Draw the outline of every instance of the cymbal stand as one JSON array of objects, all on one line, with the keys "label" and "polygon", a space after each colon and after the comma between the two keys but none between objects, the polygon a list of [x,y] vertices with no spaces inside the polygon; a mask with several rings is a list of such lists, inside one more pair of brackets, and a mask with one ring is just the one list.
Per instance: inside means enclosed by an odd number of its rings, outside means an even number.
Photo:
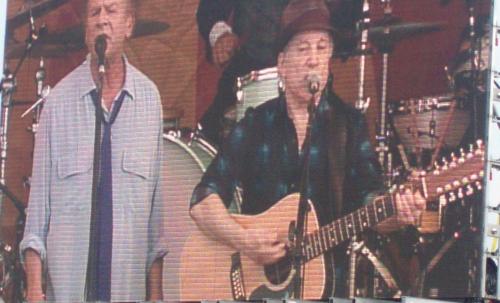
[{"label": "cymbal stand", "polygon": [[[383,56],[382,75],[382,81],[380,105],[380,124],[378,133],[376,137],[377,143],[376,151],[379,157],[379,161],[384,173],[384,183],[388,186],[392,186],[392,156],[389,150],[389,145],[387,123],[387,90],[388,64],[389,54],[392,50],[393,46],[389,40],[382,39],[381,44],[377,45]],[[384,19],[390,20],[392,13],[391,0],[380,0],[384,8]],[[384,34],[389,36],[390,27],[386,26],[384,30]]]},{"label": "cymbal stand", "polygon": [[[35,80],[37,87],[37,91],[36,95],[38,100],[46,98],[44,91],[44,82],[46,78],[46,73],[43,56],[40,60],[40,65],[36,72],[35,76]],[[31,130],[33,134],[33,142],[34,140],[34,136],[37,132],[38,126],[40,119],[41,111],[43,107],[43,102],[41,102],[34,111]]]},{"label": "cymbal stand", "polygon": [[[5,195],[6,181],[5,183],[7,153],[8,147],[8,132],[10,117],[10,112],[12,105],[12,98],[16,88],[16,77],[22,65],[30,53],[35,43],[40,38],[40,31],[37,31],[32,13],[30,10],[29,23],[30,25],[27,39],[25,40],[26,44],[23,55],[17,64],[13,74],[7,69],[5,69],[3,78],[1,82],[2,104],[1,103],[2,111],[1,119],[0,140],[0,189]],[[1,215],[3,194],[0,199],[0,217]]]},{"label": "cymbal stand", "polygon": [[364,0],[363,5],[363,17],[360,26],[362,30],[361,38],[360,43],[360,48],[361,54],[360,59],[359,74],[358,99],[356,100],[355,107],[363,113],[365,113],[369,107],[370,99],[365,97],[364,89],[365,81],[365,73],[366,59],[368,43],[368,29],[370,21],[369,12],[370,9],[368,0]]},{"label": "cymbal stand", "polygon": [[[23,203],[10,192],[6,185],[6,166],[8,146],[8,136],[10,117],[10,113],[12,106],[12,98],[16,88],[16,77],[26,59],[29,55],[35,43],[39,38],[41,32],[36,30],[35,24],[32,12],[30,10],[29,23],[29,30],[23,55],[17,64],[13,74],[6,68],[4,71],[3,78],[0,82],[0,86],[2,98],[1,106],[2,110],[0,136],[0,193],[0,218],[3,205],[4,196],[8,197],[19,212],[17,223],[18,233],[24,225],[25,217],[24,207]],[[14,301],[23,301],[23,296],[22,291],[23,283],[20,270],[14,270],[10,273],[13,274],[14,292]],[[19,265],[17,253],[14,267]]]},{"label": "cymbal stand", "polygon": [[[37,100],[32,106],[21,115],[21,118],[24,118],[29,112],[33,111],[32,125],[26,129],[32,134],[32,143],[34,148],[35,143],[35,139],[38,128],[41,113],[43,105],[46,99],[50,92],[50,86],[44,86],[44,82],[46,77],[46,71],[44,65],[44,61],[43,56],[40,60],[40,64],[35,74],[35,81],[37,88],[36,96]],[[29,176],[23,176],[23,183],[25,187],[29,187],[31,181]]]},{"label": "cymbal stand", "polygon": [[479,112],[478,104],[479,100],[478,96],[476,89],[478,82],[480,57],[480,53],[481,48],[478,44],[479,39],[477,38],[476,29],[476,20],[475,11],[474,0],[466,0],[466,4],[468,12],[469,28],[470,50],[471,54],[470,58],[471,76],[472,97],[473,113],[472,121],[473,129],[473,140],[478,139],[478,120],[478,110]]}]

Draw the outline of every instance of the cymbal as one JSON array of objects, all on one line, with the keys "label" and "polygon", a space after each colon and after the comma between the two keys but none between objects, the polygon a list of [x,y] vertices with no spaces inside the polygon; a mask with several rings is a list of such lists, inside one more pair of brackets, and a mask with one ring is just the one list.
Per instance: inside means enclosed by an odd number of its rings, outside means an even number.
[{"label": "cymbal", "polygon": [[[60,32],[46,32],[34,46],[31,52],[32,56],[37,57],[42,57],[51,58],[64,56],[71,52],[79,51],[85,48],[85,35],[83,25],[79,25]],[[158,34],[168,29],[169,25],[165,22],[143,19],[141,19],[136,22],[133,33],[132,38],[138,38]],[[8,41],[6,49],[6,57],[9,59],[19,58],[23,55],[25,47],[24,43]]]},{"label": "cymbal", "polygon": [[[59,44],[68,45],[66,44],[80,45],[84,48],[84,40],[85,34],[84,30],[83,25],[78,25],[65,30],[60,32],[51,33],[47,33],[42,39],[43,43],[54,44]],[[157,34],[161,33],[169,28],[169,23],[145,19],[139,19],[136,23],[133,31],[132,38],[138,38]]]},{"label": "cymbal", "polygon": [[444,23],[432,22],[408,22],[402,23],[393,24],[385,26],[380,26],[372,27],[368,29],[368,36],[371,42],[377,46],[383,46],[392,45],[395,43],[407,38],[410,38],[416,35],[438,31],[442,29]]},{"label": "cymbal", "polygon": [[[64,45],[60,44],[58,45],[43,43],[36,43],[33,47],[30,53],[32,57],[57,58],[62,57],[70,53],[83,49],[83,46],[77,46],[68,44]],[[17,59],[21,58],[24,53],[26,45],[23,43],[11,41],[7,43],[5,57],[8,59]]]},{"label": "cymbal", "polygon": [[7,28],[11,31],[25,24],[29,23],[30,13],[30,9],[32,14],[33,18],[37,18],[47,13],[68,2],[68,0],[42,0],[34,4],[26,6],[23,10],[11,18],[7,20]]}]

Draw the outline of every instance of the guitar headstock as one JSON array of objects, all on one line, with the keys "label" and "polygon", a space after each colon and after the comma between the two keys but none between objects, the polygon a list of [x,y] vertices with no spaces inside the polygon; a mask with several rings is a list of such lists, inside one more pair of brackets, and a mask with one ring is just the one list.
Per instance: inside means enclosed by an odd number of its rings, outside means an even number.
[{"label": "guitar headstock", "polygon": [[421,174],[420,179],[420,183],[421,192],[426,200],[436,200],[439,196],[446,195],[447,201],[451,202],[473,194],[478,191],[482,190],[482,184],[484,173],[484,146],[481,140],[478,140],[475,146],[471,146],[468,151],[461,150],[459,155],[451,154],[449,158],[443,159],[441,165],[436,165],[433,171]]}]

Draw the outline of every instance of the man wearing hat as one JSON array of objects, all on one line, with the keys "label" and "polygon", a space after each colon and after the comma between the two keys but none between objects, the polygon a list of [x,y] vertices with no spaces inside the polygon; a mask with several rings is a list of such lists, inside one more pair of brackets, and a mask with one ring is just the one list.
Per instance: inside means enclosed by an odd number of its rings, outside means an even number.
[{"label": "man wearing hat", "polygon": [[[367,130],[363,115],[345,105],[330,89],[329,65],[333,50],[335,33],[330,24],[330,14],[323,0],[297,0],[290,3],[283,12],[278,43],[278,72],[284,87],[279,97],[269,101],[248,112],[227,138],[217,156],[208,168],[194,192],[191,203],[191,215],[201,230],[262,265],[273,264],[287,254],[288,244],[275,230],[267,230],[263,227],[247,229],[238,224],[226,210],[231,205],[233,193],[237,187],[242,189],[241,212],[252,216],[266,211],[286,196],[300,191],[304,155],[309,147],[309,176],[305,192],[315,208],[320,227],[355,210],[382,188],[378,162],[367,137]],[[335,252],[325,255],[326,281],[322,297],[345,296],[345,263],[341,260],[346,251],[338,248]],[[410,192],[396,197],[397,215],[382,224],[385,230],[396,228],[400,225],[415,224],[424,206],[423,198]],[[308,124],[308,106],[311,102],[315,106],[308,147],[306,136]],[[335,267],[332,259],[335,254]]]},{"label": "man wearing hat", "polygon": [[[280,19],[284,9],[290,1],[286,0],[201,0],[197,12],[197,22],[200,34],[205,43],[208,60],[217,67],[224,69],[217,87],[217,92],[209,107],[200,120],[203,134],[214,143],[220,144],[222,139],[221,135],[223,126],[224,114],[237,101],[234,88],[236,79],[253,71],[276,66],[277,56],[275,49],[275,42],[280,32]],[[360,18],[362,1],[358,0],[326,0],[326,2],[333,11],[332,23],[345,30],[353,30],[356,21]]]}]

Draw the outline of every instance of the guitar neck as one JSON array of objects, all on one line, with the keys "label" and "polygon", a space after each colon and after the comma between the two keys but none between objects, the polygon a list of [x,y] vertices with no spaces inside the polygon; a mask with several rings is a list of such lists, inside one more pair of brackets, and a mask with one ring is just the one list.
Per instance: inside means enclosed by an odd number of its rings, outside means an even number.
[{"label": "guitar neck", "polygon": [[319,256],[341,243],[370,228],[375,226],[379,223],[392,216],[396,213],[395,206],[392,193],[387,195],[376,197],[373,201],[357,210],[307,235],[304,239],[302,246],[303,263]]},{"label": "guitar neck", "polygon": [[[436,199],[440,196],[447,194],[450,201],[454,201],[455,193],[458,198],[475,193],[474,187],[481,190],[481,180],[483,176],[484,152],[482,142],[478,141],[477,148],[466,153],[462,151],[460,157],[452,155],[450,161],[444,161],[444,164],[428,174],[426,173],[421,174],[418,180],[410,181],[402,185],[402,188],[406,188],[414,192],[418,190],[424,199],[428,201]],[[389,193],[376,197],[373,201],[354,212],[331,223],[305,236],[300,247],[304,263],[324,253],[337,245],[374,226],[395,214],[396,210],[393,193]]]}]

